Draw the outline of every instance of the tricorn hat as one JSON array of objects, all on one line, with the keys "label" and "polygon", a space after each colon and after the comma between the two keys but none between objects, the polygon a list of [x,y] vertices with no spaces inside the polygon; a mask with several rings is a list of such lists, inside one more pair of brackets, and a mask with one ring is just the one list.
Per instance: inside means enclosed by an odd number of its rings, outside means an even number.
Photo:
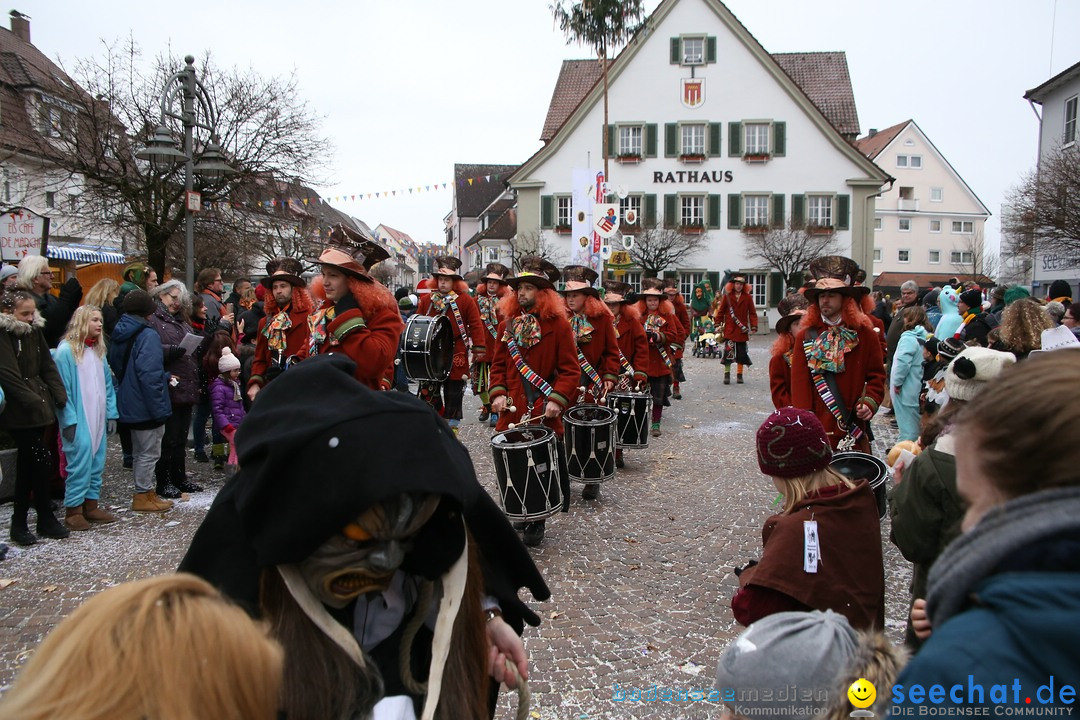
[{"label": "tricorn hat", "polygon": [[329,244],[316,262],[334,267],[351,276],[364,280],[373,282],[369,274],[370,268],[379,262],[388,258],[390,254],[385,248],[356,231],[339,223],[331,231]]},{"label": "tricorn hat", "polygon": [[494,280],[506,285],[510,272],[510,268],[498,262],[487,263],[483,274],[480,278],[481,281],[485,281]]},{"label": "tricorn hat", "polygon": [[632,286],[628,283],[616,280],[606,280],[602,282],[605,292],[603,299],[606,303],[628,303],[635,302],[636,298],[632,297]]},{"label": "tricorn hat", "polygon": [[450,277],[457,280],[463,280],[463,276],[458,272],[462,265],[462,261],[458,258],[453,256],[437,256],[433,259],[434,263],[434,268],[431,273],[434,278],[439,276]]},{"label": "tricorn hat", "polygon": [[579,292],[599,298],[599,293],[594,284],[599,277],[598,273],[590,267],[579,265],[569,265],[564,268],[562,275],[564,282],[563,292]]},{"label": "tricorn hat", "polygon": [[304,271],[301,262],[293,258],[285,257],[277,257],[268,261],[265,267],[267,275],[258,282],[267,289],[271,289],[275,281],[285,281],[296,287],[305,287],[306,283],[300,275]]},{"label": "tricorn hat", "polygon": [[529,283],[540,289],[553,289],[561,274],[557,266],[538,256],[524,256],[519,263],[519,270],[517,276],[508,279],[507,283],[516,290],[519,284],[523,282]]},{"label": "tricorn hat", "polygon": [[641,288],[640,296],[646,296],[651,295],[664,298],[666,295],[663,290],[663,281],[657,278],[645,278],[641,280]]}]

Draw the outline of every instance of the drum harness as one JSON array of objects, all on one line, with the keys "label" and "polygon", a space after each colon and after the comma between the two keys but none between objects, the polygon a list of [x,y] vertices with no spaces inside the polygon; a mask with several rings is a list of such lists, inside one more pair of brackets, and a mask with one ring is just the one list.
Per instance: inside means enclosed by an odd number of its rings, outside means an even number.
[{"label": "drum harness", "polygon": [[[842,396],[836,383],[836,373],[831,371],[810,370],[815,389],[827,408],[837,421],[839,428],[847,434],[843,440],[838,444],[838,451],[846,451],[851,449],[859,438],[866,434],[869,441],[873,441],[873,435],[868,426],[865,433],[856,419],[854,406],[849,412],[843,405]],[[815,327],[807,330],[803,345],[805,357],[809,358],[813,344],[819,333]]]},{"label": "drum harness", "polygon": [[505,339],[507,347],[517,369],[525,381],[523,385],[530,410],[539,398],[537,392],[542,393],[545,398],[550,396],[554,391],[551,385],[525,363],[521,351],[513,337],[508,332]]}]

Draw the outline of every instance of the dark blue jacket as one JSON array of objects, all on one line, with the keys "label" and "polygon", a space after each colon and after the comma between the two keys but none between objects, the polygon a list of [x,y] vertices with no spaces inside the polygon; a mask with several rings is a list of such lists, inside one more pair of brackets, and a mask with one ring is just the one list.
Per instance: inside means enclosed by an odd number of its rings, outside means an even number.
[{"label": "dark blue jacket", "polygon": [[[151,428],[163,424],[172,412],[169,390],[170,373],[165,370],[161,338],[148,324],[146,320],[126,313],[121,317],[113,331],[112,340],[107,357],[116,378],[117,404],[121,423]],[[128,346],[132,348],[129,356]]]}]

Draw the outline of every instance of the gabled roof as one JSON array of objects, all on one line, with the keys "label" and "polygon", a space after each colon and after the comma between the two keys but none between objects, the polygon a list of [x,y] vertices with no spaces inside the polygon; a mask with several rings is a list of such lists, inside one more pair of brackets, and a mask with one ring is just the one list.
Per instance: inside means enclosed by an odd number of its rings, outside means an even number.
[{"label": "gabled roof", "polygon": [[1030,90],[1025,93],[1024,98],[1041,104],[1046,96],[1063,85],[1075,79],[1080,78],[1080,61],[1039,86]]},{"label": "gabled roof", "polygon": [[950,279],[955,278],[962,282],[975,281],[983,289],[994,287],[997,283],[991,278],[983,274],[961,273],[957,272],[945,273],[914,273],[889,271],[881,273],[874,277],[874,288],[885,288],[900,287],[906,280],[914,280],[920,288],[940,287],[946,284]]},{"label": "gabled roof", "polygon": [[493,211],[502,210],[501,214],[484,230],[475,234],[465,243],[464,247],[470,247],[478,243],[482,240],[508,240],[514,237],[517,231],[517,216],[516,201],[509,199],[501,203],[497,203],[492,207]]},{"label": "gabled roof", "polygon": [[415,244],[411,237],[406,233],[403,232],[381,223],[378,227],[379,228],[397,242],[405,244],[410,243]]},{"label": "gabled roof", "polygon": [[857,140],[854,145],[865,155],[871,159],[875,159],[901,132],[912,121],[909,119],[885,129],[877,131],[871,130],[871,134]]},{"label": "gabled roof", "polygon": [[[602,76],[602,68],[598,60],[594,59],[577,60],[564,60],[549,106],[540,140],[545,143],[552,139],[565,122]],[[613,61],[609,59],[609,67]]]},{"label": "gabled roof", "polygon": [[455,188],[455,203],[458,217],[478,217],[490,203],[498,197],[505,189],[505,182],[519,166],[500,164],[454,164]]}]

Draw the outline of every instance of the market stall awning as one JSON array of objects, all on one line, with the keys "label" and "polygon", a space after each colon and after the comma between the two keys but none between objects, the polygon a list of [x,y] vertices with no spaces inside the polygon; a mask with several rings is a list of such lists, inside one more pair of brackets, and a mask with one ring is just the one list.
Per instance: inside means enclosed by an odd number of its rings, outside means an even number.
[{"label": "market stall awning", "polygon": [[47,247],[46,256],[51,259],[64,260],[86,263],[99,263],[126,264],[126,257],[121,253],[85,247],[71,246],[55,246],[51,245]]}]

